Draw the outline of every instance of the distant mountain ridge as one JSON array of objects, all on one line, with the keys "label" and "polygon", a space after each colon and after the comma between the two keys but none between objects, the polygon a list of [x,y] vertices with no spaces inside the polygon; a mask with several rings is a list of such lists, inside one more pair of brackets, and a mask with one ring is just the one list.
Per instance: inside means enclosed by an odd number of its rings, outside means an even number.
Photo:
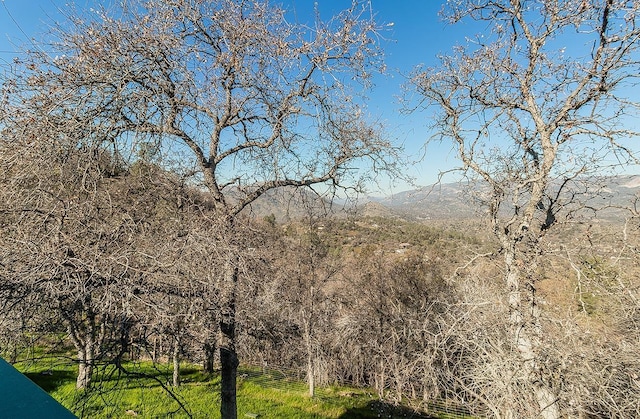
[{"label": "distant mountain ridge", "polygon": [[[290,190],[282,190],[268,194],[252,205],[251,212],[253,216],[264,216],[273,214],[281,221],[300,218],[311,209],[317,215],[322,213],[338,215],[352,213],[362,216],[397,218],[412,220],[455,220],[477,218],[484,214],[484,210],[473,202],[472,192],[477,193],[479,189],[467,182],[437,184],[397,193],[384,197],[366,196],[358,200],[354,207],[341,201],[330,203],[327,199],[315,197],[311,198],[300,191]],[[596,208],[607,208],[598,213],[599,218],[623,218],[625,213],[621,208],[630,206],[640,195],[640,175],[605,177],[587,179],[577,184],[574,188],[582,195],[581,200]],[[310,205],[314,198],[316,203]],[[588,189],[583,185],[590,185]]]},{"label": "distant mountain ridge", "polygon": [[[473,202],[473,193],[478,194],[480,188],[469,183],[458,182],[432,185],[413,190],[400,192],[387,197],[378,198],[374,197],[369,198],[370,201],[388,210],[390,214],[423,220],[463,219],[476,218],[484,214],[484,210]],[[572,191],[582,195],[581,200],[594,208],[603,208],[599,215],[603,218],[618,218],[624,215],[622,208],[632,206],[635,199],[640,198],[640,175],[627,175],[584,179],[576,183]],[[383,212],[378,206],[377,211]]]},{"label": "distant mountain ridge", "polygon": [[383,206],[399,216],[418,219],[456,219],[473,217],[479,209],[471,204],[467,192],[469,186],[461,183],[447,183],[427,186],[418,189],[400,192],[384,198],[370,198],[371,201]]}]

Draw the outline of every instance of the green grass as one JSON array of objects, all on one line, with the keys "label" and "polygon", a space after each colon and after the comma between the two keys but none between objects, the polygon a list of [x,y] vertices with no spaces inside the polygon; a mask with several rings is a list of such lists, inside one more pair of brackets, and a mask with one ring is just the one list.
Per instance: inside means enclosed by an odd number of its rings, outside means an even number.
[{"label": "green grass", "polygon": [[[91,390],[78,392],[75,388],[75,366],[64,358],[43,358],[35,362],[24,362],[14,365],[78,416],[89,418],[131,418],[134,411],[138,418],[181,418],[189,416],[180,405],[184,405],[193,418],[219,418],[220,388],[219,376],[206,374],[194,367],[185,367],[182,372],[183,385],[174,389],[167,384],[171,377],[169,367],[165,365],[154,365],[149,362],[126,364],[125,368],[135,374],[143,374],[147,377],[135,377],[123,375],[112,366],[100,368]],[[288,379],[277,372],[264,373],[258,369],[241,368],[238,375],[238,418],[244,418],[256,414],[259,419],[276,418],[308,419],[313,418],[425,418],[406,408],[393,406],[380,401],[367,390],[347,387],[335,387],[319,388],[315,398],[309,397],[304,383]]]}]

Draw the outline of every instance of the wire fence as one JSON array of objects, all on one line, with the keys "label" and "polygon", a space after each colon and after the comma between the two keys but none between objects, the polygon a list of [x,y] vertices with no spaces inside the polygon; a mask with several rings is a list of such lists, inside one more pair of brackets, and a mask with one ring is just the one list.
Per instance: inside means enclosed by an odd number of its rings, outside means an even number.
[{"label": "wire fence", "polygon": [[[343,381],[334,386],[318,386],[313,397],[328,399],[336,396],[347,397],[355,397],[365,395],[378,402],[379,412],[378,417],[434,418],[447,419],[480,419],[488,415],[472,415],[470,409],[460,403],[449,400],[434,399],[429,401],[405,400],[401,404],[394,400],[380,399],[378,394],[373,389],[361,388],[354,384],[347,381]],[[249,380],[253,383],[265,388],[276,389],[280,391],[299,394],[309,392],[304,373],[297,370],[277,369],[249,366],[241,366],[238,375],[238,382],[240,386],[244,380]]]}]

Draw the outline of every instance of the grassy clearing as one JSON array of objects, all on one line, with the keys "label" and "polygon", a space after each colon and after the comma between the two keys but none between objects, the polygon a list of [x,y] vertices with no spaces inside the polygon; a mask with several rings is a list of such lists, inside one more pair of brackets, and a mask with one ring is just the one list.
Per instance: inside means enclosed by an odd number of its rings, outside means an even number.
[{"label": "grassy clearing", "polygon": [[[202,373],[199,369],[187,367],[182,370],[183,385],[174,389],[168,385],[171,376],[169,367],[148,362],[123,365],[130,374],[126,375],[111,366],[100,368],[92,389],[82,393],[75,389],[75,366],[66,358],[42,358],[35,362],[22,362],[14,365],[78,416],[90,418],[128,418],[134,416],[148,418],[181,418],[191,416],[195,418],[219,418],[219,376]],[[307,395],[305,383],[289,380],[277,373],[265,373],[257,369],[244,369],[239,370],[238,385],[238,417],[277,418],[308,419],[313,418],[425,418],[406,408],[393,406],[380,401],[366,390],[346,387],[331,387],[319,389],[316,397],[311,398]],[[181,408],[181,404],[187,408],[188,414]]]}]

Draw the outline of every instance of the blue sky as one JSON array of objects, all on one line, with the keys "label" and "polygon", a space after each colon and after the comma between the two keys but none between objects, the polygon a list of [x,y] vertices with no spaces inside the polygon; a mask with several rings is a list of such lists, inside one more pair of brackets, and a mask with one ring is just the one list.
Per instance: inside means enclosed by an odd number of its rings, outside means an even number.
[{"label": "blue sky", "polygon": [[[423,153],[423,146],[428,136],[426,114],[401,115],[397,97],[401,94],[401,86],[406,82],[405,78],[417,64],[434,64],[437,53],[449,51],[454,42],[461,42],[464,38],[454,34],[462,28],[448,26],[440,20],[438,13],[444,0],[371,0],[378,21],[387,24],[383,44],[388,73],[385,77],[377,78],[375,88],[370,94],[368,109],[373,119],[380,120],[386,125],[388,134],[399,144],[403,144],[411,159],[418,160]],[[19,52],[21,47],[29,47],[31,40],[37,42],[52,21],[63,19],[61,12],[68,8],[66,4],[72,3],[79,9],[88,9],[97,4],[98,0],[81,0],[74,2],[66,0],[0,0],[0,66],[6,66]],[[426,185],[436,182],[439,171],[448,169],[456,165],[455,157],[448,146],[429,145],[426,158],[405,170],[416,178],[417,184]],[[301,21],[305,13],[311,20],[314,1],[310,0],[282,0],[286,8],[295,8]],[[350,0],[317,0],[318,8],[324,17],[350,5]],[[409,188],[407,184],[401,183],[393,187],[393,192]]]},{"label": "blue sky", "polygon": [[[429,185],[437,181],[439,173],[460,166],[450,144],[440,144],[433,142],[425,149],[424,145],[429,136],[429,113],[419,112],[407,115],[402,113],[398,98],[402,93],[402,85],[406,83],[406,78],[417,65],[437,65],[437,54],[450,52],[454,45],[465,43],[466,38],[482,32],[484,27],[477,23],[473,24],[463,22],[452,26],[445,24],[437,14],[446,0],[370,0],[377,20],[385,26],[383,45],[388,72],[386,76],[376,78],[376,86],[369,95],[368,111],[373,120],[380,121],[386,126],[386,132],[396,143],[404,146],[409,158],[417,162],[403,171],[414,177],[417,185]],[[63,19],[62,14],[72,3],[78,10],[87,10],[101,3],[112,3],[118,0],[0,0],[0,71],[10,63],[14,56],[18,55],[21,47],[29,47],[32,39],[36,44],[51,22]],[[352,0],[271,0],[275,3],[282,3],[286,9],[295,10],[299,21],[312,21],[315,2],[324,19],[350,6]],[[389,186],[384,184],[384,190],[373,193],[392,193],[411,188],[415,186],[402,182]],[[452,174],[443,178],[444,182],[457,180]],[[629,124],[637,128],[637,120],[628,120]],[[581,51],[585,41],[581,40],[582,46],[576,49]],[[631,170],[637,172],[637,166]],[[637,149],[634,143],[631,148]]]},{"label": "blue sky", "polygon": [[[387,39],[382,42],[385,53],[385,60],[388,70],[386,75],[377,79],[375,87],[369,95],[368,110],[373,118],[378,118],[384,123],[390,136],[405,147],[405,151],[416,163],[407,168],[407,173],[414,177],[418,185],[430,185],[437,182],[439,173],[460,165],[450,145],[431,143],[425,151],[424,145],[429,136],[427,114],[423,112],[407,115],[401,112],[401,106],[398,99],[402,92],[402,88],[411,72],[418,65],[437,65],[437,54],[449,52],[455,44],[464,42],[465,31],[471,29],[462,24],[451,26],[444,23],[437,14],[447,0],[370,0],[377,20],[385,29],[383,36]],[[350,6],[352,0],[316,0],[321,13],[329,16],[336,11]],[[312,10],[314,0],[289,0],[290,4],[298,10]],[[414,187],[403,183],[399,183],[391,187],[392,193]],[[452,177],[445,177],[444,181],[452,181],[457,179]]]}]

